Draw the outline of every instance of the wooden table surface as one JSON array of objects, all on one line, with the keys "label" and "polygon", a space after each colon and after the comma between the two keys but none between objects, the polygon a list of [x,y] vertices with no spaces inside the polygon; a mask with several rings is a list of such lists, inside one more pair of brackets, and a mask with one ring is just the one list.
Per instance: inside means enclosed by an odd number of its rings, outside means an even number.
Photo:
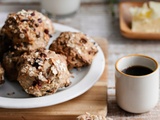
[{"label": "wooden table surface", "polygon": [[[145,40],[134,40],[125,38],[120,34],[118,12],[116,6],[114,9],[116,12],[115,16],[113,17],[111,13],[111,6],[104,0],[83,0],[83,1],[79,10],[76,15],[71,18],[68,18],[64,20],[59,20],[55,22],[57,22],[73,27],[91,36],[94,36],[106,38],[108,41],[108,52],[109,50],[108,57],[108,83],[109,89],[107,90],[109,95],[108,96],[108,116],[114,119],[115,120],[126,120],[124,119],[130,120],[134,119],[135,120],[156,120],[160,119],[160,103],[153,109],[150,112],[142,114],[134,114],[128,113],[119,108],[116,103],[115,96],[115,86],[114,73],[115,71],[114,66],[117,59],[125,55],[131,54],[134,53],[144,54],[150,56],[154,58],[160,63],[160,40],[155,41],[151,40],[143,41]],[[34,8],[39,9],[39,6],[34,4],[33,6],[26,6],[20,5],[18,8],[16,4],[16,8],[9,5],[5,5],[10,7],[11,8],[6,11],[17,10],[23,8]],[[4,5],[0,5],[0,12],[4,12]],[[1,23],[1,20],[5,19],[5,17],[1,17],[0,21]],[[7,13],[2,13],[5,14]]]}]

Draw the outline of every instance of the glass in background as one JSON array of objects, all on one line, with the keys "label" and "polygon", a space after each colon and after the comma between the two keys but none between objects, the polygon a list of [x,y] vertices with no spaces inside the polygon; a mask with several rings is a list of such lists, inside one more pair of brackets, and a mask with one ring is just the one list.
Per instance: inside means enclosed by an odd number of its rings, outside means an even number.
[{"label": "glass in background", "polygon": [[78,10],[80,6],[81,0],[40,0],[41,8],[43,13],[47,15],[49,17],[54,19],[58,19],[70,17],[74,15],[75,15],[75,14]]}]

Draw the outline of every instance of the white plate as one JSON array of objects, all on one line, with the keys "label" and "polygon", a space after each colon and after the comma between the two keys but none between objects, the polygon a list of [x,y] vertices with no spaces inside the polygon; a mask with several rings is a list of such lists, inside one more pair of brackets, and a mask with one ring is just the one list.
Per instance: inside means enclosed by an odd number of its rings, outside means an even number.
[{"label": "white plate", "polygon": [[[91,65],[87,67],[82,68],[81,71],[79,71],[75,69],[72,72],[74,76],[74,78],[71,78],[72,83],[69,87],[62,89],[58,91],[54,94],[41,97],[32,97],[25,93],[18,83],[14,82],[11,82],[7,80],[6,81],[4,85],[0,87],[0,107],[3,108],[17,108],[15,109],[22,108],[36,108],[40,107],[49,106],[61,103],[72,99],[82,94],[92,87],[97,80],[99,79],[103,72],[105,64],[105,61],[103,53],[100,47],[98,45],[98,52]],[[56,32],[56,36],[55,34],[51,41],[57,37],[61,31],[70,31],[75,32],[79,31],[75,29],[70,27],[59,24],[54,23],[54,25]]]}]

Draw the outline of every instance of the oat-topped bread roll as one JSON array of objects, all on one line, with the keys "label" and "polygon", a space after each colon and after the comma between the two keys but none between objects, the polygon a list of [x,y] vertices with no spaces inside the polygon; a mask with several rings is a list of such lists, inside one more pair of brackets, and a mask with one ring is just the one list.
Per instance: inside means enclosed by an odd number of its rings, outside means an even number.
[{"label": "oat-topped bread roll", "polygon": [[92,39],[90,38],[84,34],[79,32],[62,32],[58,38],[51,44],[49,49],[55,51],[56,53],[65,55],[67,57],[68,67],[70,69],[75,68],[79,68],[83,66],[86,66],[91,64],[93,59],[95,55],[98,51],[95,45],[90,40]]},{"label": "oat-topped bread roll", "polygon": [[8,52],[7,52],[4,54],[2,63],[5,70],[5,77],[9,80],[14,81],[12,80],[17,80],[18,72],[16,68],[17,66],[17,62],[20,56],[20,53],[16,51],[10,51]]},{"label": "oat-topped bread roll", "polygon": [[5,82],[4,79],[4,70],[1,65],[0,63],[0,84],[3,84]]},{"label": "oat-topped bread roll", "polygon": [[28,53],[24,53],[20,58],[18,62],[19,66],[18,80],[20,84],[27,93],[36,96],[43,96],[48,94],[52,94],[54,93],[60,88],[66,87],[70,85],[70,80],[69,80],[71,75],[68,70],[66,61],[66,57],[62,55],[57,54],[53,51],[41,49],[39,49]]},{"label": "oat-topped bread roll", "polygon": [[1,30],[2,34],[4,34],[6,35],[12,40],[14,49],[21,51],[22,51],[34,50],[41,47],[46,47],[51,36],[54,32],[53,26],[51,20],[42,14],[34,10],[23,10],[16,13],[13,13],[9,14],[7,20],[6,20],[4,25]]}]

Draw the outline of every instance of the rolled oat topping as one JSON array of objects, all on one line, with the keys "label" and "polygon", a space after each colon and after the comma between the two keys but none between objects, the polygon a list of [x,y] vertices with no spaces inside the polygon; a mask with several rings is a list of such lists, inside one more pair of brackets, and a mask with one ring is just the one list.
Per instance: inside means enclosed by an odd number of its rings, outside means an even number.
[{"label": "rolled oat topping", "polygon": [[91,115],[90,113],[86,112],[86,114],[81,115],[77,117],[77,120],[113,120],[110,118],[106,118],[105,116],[97,115]]},{"label": "rolled oat topping", "polygon": [[91,43],[91,38],[90,38],[84,34],[79,32],[62,32],[58,38],[52,43],[49,49],[55,51],[57,53],[65,55],[67,58],[68,65],[69,69],[71,69],[75,67],[78,68],[89,65],[91,64],[93,59],[95,55],[98,51],[96,46],[92,41]]},{"label": "rolled oat topping", "polygon": [[[47,45],[51,35],[54,33],[54,29],[52,23],[50,19],[46,17],[42,14],[34,10],[21,10],[20,12],[14,13],[9,14],[4,26],[2,28],[2,34],[3,34],[7,35],[9,39],[11,39],[13,43],[14,49],[24,51],[33,50],[42,47],[46,47],[46,45]],[[45,19],[45,21],[42,20]]]},{"label": "rolled oat topping", "polygon": [[19,69],[18,80],[19,82],[26,92],[35,96],[42,96],[55,93],[59,88],[61,88],[69,86],[71,82],[70,82],[69,78],[70,80],[71,75],[68,70],[66,61],[66,57],[62,55],[56,54],[55,52],[48,50],[43,49],[39,49],[37,50],[32,51],[29,53],[24,53],[20,58],[18,62],[19,66],[20,65]]}]

